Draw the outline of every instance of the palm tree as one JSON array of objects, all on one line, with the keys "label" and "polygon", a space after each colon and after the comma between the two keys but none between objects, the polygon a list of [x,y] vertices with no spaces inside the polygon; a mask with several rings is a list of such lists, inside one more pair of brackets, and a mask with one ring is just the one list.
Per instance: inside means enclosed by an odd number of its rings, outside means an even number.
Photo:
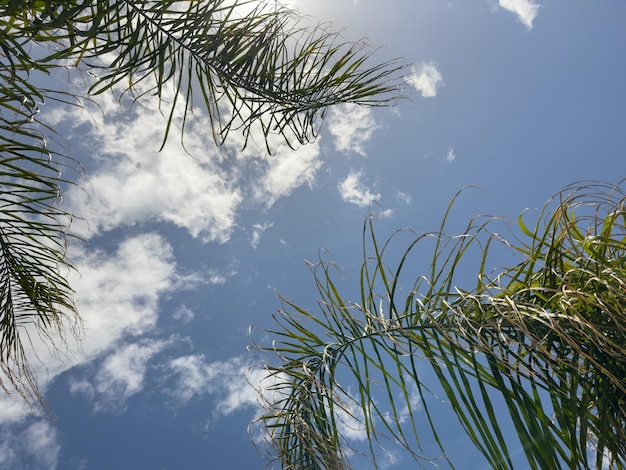
[{"label": "palm tree", "polygon": [[[257,346],[263,353],[275,355],[264,365],[274,382],[261,419],[272,455],[286,468],[349,468],[351,456],[366,455],[376,467],[381,455],[380,446],[401,446],[420,463],[437,457],[453,467],[443,434],[450,429],[437,418],[445,400],[467,435],[492,468],[514,468],[513,450],[522,450],[526,468],[624,468],[626,462],[626,195],[623,181],[616,185],[597,182],[577,183],[566,187],[546,204],[534,225],[528,225],[521,215],[518,220],[519,233],[506,238],[494,230],[499,219],[478,217],[471,220],[462,235],[446,236],[444,230],[452,202],[438,232],[413,237],[393,262],[394,244],[407,231],[398,232],[382,245],[377,241],[371,217],[365,222],[359,301],[349,301],[340,294],[331,261],[323,260],[311,266],[320,297],[319,312],[311,312],[283,298],[284,308],[276,314],[277,326],[270,334],[272,346]],[[438,451],[428,454],[422,443],[427,434]],[[349,439],[357,428],[368,445],[364,446]],[[505,259],[510,267],[490,269]],[[426,259],[423,270],[416,269]]]},{"label": "palm tree", "polygon": [[[0,17],[0,385],[6,392],[17,391],[32,405],[44,403],[24,347],[28,334],[37,334],[47,339],[55,349],[69,332],[80,334],[80,317],[74,305],[74,293],[66,281],[66,270],[71,268],[65,254],[69,215],[58,207],[62,185],[72,183],[71,171],[80,171],[80,162],[72,161],[54,146],[55,131],[41,117],[45,102],[58,101],[80,106],[81,100],[121,87],[136,101],[146,94],[156,95],[166,116],[163,143],[167,139],[175,111],[182,108],[185,122],[193,118],[193,108],[202,105],[209,114],[215,143],[221,144],[231,132],[242,132],[247,140],[253,131],[261,130],[269,152],[269,136],[279,134],[292,147],[314,140],[327,107],[339,103],[355,103],[367,106],[392,105],[401,95],[403,61],[372,62],[373,50],[364,42],[344,42],[337,31],[326,25],[307,26],[300,14],[271,2],[255,0],[66,0],[58,2],[28,0],[1,2]],[[79,71],[88,85],[85,90],[70,93],[40,86],[52,72],[58,70]],[[170,88],[175,90],[171,103],[166,100]]]}]

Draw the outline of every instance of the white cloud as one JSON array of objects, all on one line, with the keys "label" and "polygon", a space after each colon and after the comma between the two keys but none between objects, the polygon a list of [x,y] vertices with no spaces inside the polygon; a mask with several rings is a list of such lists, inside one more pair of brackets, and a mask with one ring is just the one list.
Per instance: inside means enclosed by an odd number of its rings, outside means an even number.
[{"label": "white cloud", "polygon": [[193,311],[185,305],[180,306],[173,314],[173,318],[177,320],[181,320],[185,324],[187,324],[194,319],[195,315]]},{"label": "white cloud", "polygon": [[322,165],[320,158],[319,142],[315,142],[294,150],[284,146],[275,155],[262,157],[265,167],[263,173],[255,178],[256,182],[248,179],[248,183],[252,187],[257,201],[262,202],[267,206],[273,205],[277,199],[287,196],[296,188],[306,183],[312,186],[316,174]]},{"label": "white cloud", "polygon": [[212,395],[217,396],[215,414],[224,416],[243,409],[256,409],[257,416],[261,410],[260,401],[271,402],[277,392],[273,387],[280,381],[276,376],[272,376],[263,369],[251,368],[249,363],[241,357],[235,357],[222,361],[207,361],[203,355],[192,355],[179,357],[170,361],[167,367],[168,372],[175,376],[174,385],[167,388],[163,391],[175,399],[177,404],[185,404],[195,398],[205,395]]},{"label": "white cloud", "polygon": [[2,393],[0,397],[0,423],[7,425],[21,421],[30,414],[32,411],[20,396],[14,393],[10,395]]},{"label": "white cloud", "polygon": [[417,67],[413,67],[411,75],[407,79],[408,83],[412,85],[425,98],[435,97],[437,94],[437,90],[443,83],[442,76],[433,62],[427,62],[429,63],[424,63]]},{"label": "white cloud", "polygon": [[453,162],[456,158],[455,152],[453,148],[450,148],[447,154],[446,159],[449,162]]},{"label": "white cloud", "polygon": [[401,191],[399,191],[396,195],[397,199],[401,201],[407,205],[410,205],[412,201],[412,197],[408,194]]},{"label": "white cloud", "polygon": [[208,362],[203,355],[192,355],[179,357],[170,361],[167,368],[176,378],[175,387],[166,389],[166,393],[174,397],[178,403],[186,403],[196,397],[208,394],[220,394],[216,411],[218,414],[227,415],[239,408],[255,404],[254,391],[247,382],[245,377],[248,366],[241,357],[235,357],[225,361]]},{"label": "white cloud", "polygon": [[92,381],[81,380],[70,384],[70,392],[75,393],[84,393],[93,404],[94,411],[103,411],[120,412],[124,411],[126,402],[129,397],[142,391],[149,360],[156,354],[164,349],[172,341],[160,341],[152,340],[123,346],[105,358]]},{"label": "white cloud", "polygon": [[534,21],[538,13],[540,5],[531,0],[499,0],[500,7],[517,15],[518,19],[528,30],[532,29]]},{"label": "white cloud", "polygon": [[213,272],[210,276],[209,279],[209,283],[215,285],[221,285],[225,284],[227,280],[225,276],[217,272]]},{"label": "white cloud", "polygon": [[[78,307],[85,322],[85,335],[78,358],[79,362],[89,361],[108,349],[124,335],[138,336],[147,333],[155,326],[158,316],[158,303],[161,296],[176,289],[186,288],[185,279],[177,276],[175,261],[171,248],[163,238],[155,234],[145,234],[128,239],[121,243],[114,253],[80,251],[76,251],[73,256],[77,272],[72,272],[69,277],[70,284],[75,288],[78,294]],[[192,285],[198,282],[192,278]]]},{"label": "white cloud", "polygon": [[343,437],[349,441],[367,441],[367,436],[366,428],[363,423],[362,418],[358,419],[354,413],[357,412],[362,415],[362,411],[354,405],[351,410],[347,411],[340,409],[336,412],[336,417],[338,424],[338,430]]},{"label": "white cloud", "polygon": [[375,213],[375,215],[379,218],[387,218],[392,216],[394,212],[393,209],[383,209],[385,210],[380,210]]},{"label": "white cloud", "polygon": [[16,433],[14,428],[0,432],[0,469],[29,470],[35,468],[51,470],[56,468],[60,451],[56,427],[51,423],[44,420],[39,420],[27,426],[21,433]]},{"label": "white cloud", "polygon": [[89,169],[79,187],[70,188],[65,196],[69,211],[84,219],[84,223],[76,223],[75,232],[87,238],[119,226],[152,221],[166,221],[184,228],[205,242],[226,242],[236,227],[237,215],[242,203],[272,205],[277,199],[288,195],[300,185],[313,182],[317,170],[321,167],[319,142],[315,142],[294,150],[285,145],[281,136],[270,135],[270,148],[277,149],[271,157],[262,143],[265,139],[258,129],[253,130],[246,149],[242,151],[244,137],[233,130],[224,146],[217,147],[211,137],[210,124],[205,112],[194,110],[194,119],[187,119],[183,148],[179,139],[183,117],[181,109],[175,114],[168,142],[162,152],[158,153],[166,123],[155,100],[147,100],[144,107],[137,105],[130,110],[110,93],[99,96],[98,107],[88,110],[74,108],[56,113],[55,120],[74,127],[70,132],[84,145],[79,150],[94,158],[95,167]]},{"label": "white cloud", "polygon": [[[77,307],[84,324],[84,334],[79,343],[68,332],[72,325],[65,325],[65,338],[48,338],[39,334],[33,324],[25,324],[21,334],[28,336],[26,353],[38,379],[40,389],[44,390],[58,375],[76,365],[87,363],[115,347],[123,337],[139,336],[153,330],[158,317],[158,301],[163,294],[197,285],[197,277],[181,277],[177,275],[175,261],[170,247],[159,235],[145,234],[123,241],[115,252],[88,251],[84,245],[71,245],[69,257],[77,269],[68,273],[68,280],[77,293]],[[18,396],[0,398],[0,422],[17,422],[29,415],[30,411]],[[51,342],[60,347],[60,352],[51,346]],[[62,339],[66,341],[66,347],[59,343]]]},{"label": "white cloud", "polygon": [[363,156],[366,155],[364,147],[366,143],[372,138],[374,131],[380,127],[374,120],[371,109],[354,104],[344,104],[331,108],[327,120],[328,129],[335,139],[335,149],[342,152],[353,152]]},{"label": "white cloud", "polygon": [[266,229],[273,227],[273,223],[267,222],[263,224],[253,224],[253,230],[251,242],[252,247],[256,249],[260,242],[261,236]]},{"label": "white cloud", "polygon": [[105,95],[100,103],[106,115],[106,119],[94,113],[95,121],[90,120],[86,112],[75,111],[70,114],[76,125],[89,124],[85,137],[89,140],[89,149],[97,159],[98,167],[87,174],[80,187],[71,188],[66,196],[71,211],[84,219],[88,226],[77,225],[82,236],[88,237],[121,225],[131,225],[138,222],[164,220],[185,228],[195,237],[200,237],[206,241],[226,241],[235,225],[236,210],[243,197],[235,185],[228,180],[225,170],[214,162],[217,155],[214,145],[201,130],[201,123],[191,123],[186,143],[191,151],[209,148],[212,152],[195,152],[199,155],[190,156],[176,139],[176,128],[171,129],[174,134],[162,152],[157,153],[164,131],[165,122],[154,103],[153,108],[130,112],[122,106],[110,95]]},{"label": "white cloud", "polygon": [[343,200],[350,203],[355,204],[360,207],[366,207],[372,202],[380,199],[381,195],[377,193],[373,193],[368,189],[363,186],[360,180],[363,176],[361,172],[351,172],[344,180],[340,182],[338,188]]}]

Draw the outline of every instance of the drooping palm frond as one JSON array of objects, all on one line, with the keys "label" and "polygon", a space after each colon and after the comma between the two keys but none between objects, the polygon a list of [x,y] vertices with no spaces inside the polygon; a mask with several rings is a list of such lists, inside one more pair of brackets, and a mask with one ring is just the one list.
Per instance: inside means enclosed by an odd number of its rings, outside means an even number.
[{"label": "drooping palm frond", "polygon": [[[444,395],[464,431],[492,468],[514,468],[513,452],[521,450],[526,459],[524,468],[622,468],[626,462],[624,356],[626,348],[625,306],[626,260],[625,195],[621,185],[589,183],[568,186],[547,204],[533,230],[520,218],[521,236],[506,239],[492,231],[495,219],[474,218],[462,235],[451,237],[444,234],[446,216],[439,232],[416,237],[395,263],[388,265],[398,233],[381,246],[377,242],[371,219],[366,222],[359,302],[344,300],[333,277],[332,263],[324,260],[312,267],[320,299],[320,312],[310,312],[283,298],[285,307],[276,316],[278,327],[269,332],[273,345],[256,347],[279,356],[265,366],[275,378],[274,394],[262,418],[274,455],[284,468],[348,468],[351,455],[364,449],[350,441],[341,417],[358,420],[369,445],[366,452],[375,467],[380,456],[379,445],[403,446],[418,462],[434,457],[432,445],[428,451],[421,445],[427,433],[447,460],[445,434],[450,424],[441,425],[434,410],[441,409],[432,387]],[[458,284],[471,269],[477,284],[462,290]],[[503,256],[514,261],[512,267],[495,269]],[[431,252],[423,269],[417,270],[423,254]],[[514,428],[516,439],[506,431]]]},{"label": "drooping palm frond", "polygon": [[62,185],[70,183],[69,173],[76,171],[79,165],[55,149],[48,139],[56,137],[55,131],[38,120],[40,112],[46,102],[76,103],[72,95],[38,86],[46,75],[60,64],[46,64],[38,60],[49,51],[38,47],[22,32],[26,24],[36,18],[35,13],[48,7],[47,2],[9,2],[2,4],[0,18],[0,388],[10,394],[16,392],[31,406],[47,412],[36,371],[37,351],[32,347],[36,342],[54,353],[63,351],[69,337],[80,338],[81,321],[74,304],[74,292],[65,280],[71,265],[65,257],[67,236],[71,216],[59,207]]},{"label": "drooping palm frond", "polygon": [[[61,350],[68,335],[79,337],[80,319],[74,305],[74,294],[66,279],[67,271],[72,268],[64,255],[69,216],[57,206],[64,180],[61,175],[73,162],[49,149],[43,132],[45,128],[39,125],[34,117],[37,107],[34,94],[10,97],[7,86],[0,87],[0,97],[3,105],[0,116],[0,229],[0,388],[9,393],[16,391],[32,406],[46,408],[32,363],[34,356],[30,351],[33,340],[31,334],[36,334],[55,351]],[[35,332],[29,327],[35,324]]]},{"label": "drooping palm frond", "polygon": [[307,143],[316,137],[321,119],[329,106],[341,103],[356,103],[368,106],[391,104],[400,97],[404,64],[399,60],[371,64],[373,51],[364,41],[348,42],[342,40],[340,33],[329,25],[306,26],[302,16],[276,3],[256,0],[210,0],[128,1],[93,0],[60,2],[31,13],[35,18],[22,30],[35,42],[60,44],[43,62],[47,63],[70,59],[83,64],[90,70],[99,69],[98,78],[89,92],[99,94],[121,83],[131,94],[140,82],[162,99],[169,84],[177,91],[172,103],[167,103],[169,116],[165,139],[177,107],[182,105],[185,122],[199,103],[208,111],[215,140],[221,144],[231,130],[241,129],[248,140],[257,129],[267,145],[270,134],[281,134],[290,145]]}]

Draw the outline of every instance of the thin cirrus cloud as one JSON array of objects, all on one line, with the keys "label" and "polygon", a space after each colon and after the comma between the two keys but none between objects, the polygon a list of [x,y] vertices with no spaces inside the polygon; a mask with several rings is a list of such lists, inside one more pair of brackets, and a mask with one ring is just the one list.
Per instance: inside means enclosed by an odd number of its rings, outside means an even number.
[{"label": "thin cirrus cloud", "polygon": [[504,9],[517,15],[518,19],[528,30],[532,29],[534,21],[538,13],[540,5],[531,0],[499,0],[499,6]]}]

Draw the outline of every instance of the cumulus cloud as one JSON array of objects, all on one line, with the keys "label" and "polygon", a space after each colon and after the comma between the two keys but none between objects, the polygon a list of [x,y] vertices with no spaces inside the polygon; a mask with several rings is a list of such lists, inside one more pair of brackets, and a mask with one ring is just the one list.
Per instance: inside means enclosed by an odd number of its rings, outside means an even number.
[{"label": "cumulus cloud", "polygon": [[360,155],[365,156],[365,144],[372,138],[374,131],[380,127],[375,121],[370,108],[366,108],[355,104],[342,104],[331,109],[327,121],[329,131],[334,138],[336,151],[345,152],[353,152]]},{"label": "cumulus cloud", "polygon": [[443,83],[442,76],[433,62],[428,62],[412,68],[412,72],[407,80],[417,91],[421,93],[422,97],[426,98],[435,97],[437,94],[437,90]]},{"label": "cumulus cloud", "polygon": [[177,402],[184,404],[196,397],[208,394],[213,395],[219,395],[216,414],[227,415],[238,409],[257,404],[254,390],[247,382],[245,376],[249,366],[240,356],[224,361],[209,362],[203,355],[191,355],[179,357],[170,361],[167,369],[176,377],[174,386],[165,390],[167,394],[175,398]]},{"label": "cumulus cloud", "polygon": [[338,430],[342,437],[349,442],[367,441],[367,434],[363,410],[358,402],[350,395],[340,390],[337,393],[335,400],[339,406],[334,407],[334,412]]},{"label": "cumulus cloud", "polygon": [[[90,156],[95,157],[95,168],[89,171],[79,187],[70,188],[66,196],[70,210],[84,219],[86,224],[76,226],[81,236],[88,237],[119,226],[148,221],[168,221],[187,229],[192,236],[208,241],[226,241],[235,225],[236,210],[243,197],[235,184],[229,181],[224,169],[215,164],[216,151],[190,156],[174,136],[161,153],[157,152],[163,136],[165,122],[156,106],[129,111],[110,95],[104,95],[100,104],[104,114],[75,110],[70,113],[74,126],[81,126],[89,141]],[[216,148],[198,123],[191,123],[187,143],[190,150]]]},{"label": "cumulus cloud", "polygon": [[172,360],[165,366],[166,371],[170,376],[172,384],[165,388],[164,392],[176,400],[176,404],[185,404],[196,398],[211,394],[215,399],[215,414],[225,416],[237,411],[245,409],[256,409],[255,415],[260,412],[260,401],[268,402],[273,400],[277,392],[274,388],[279,381],[279,377],[269,375],[265,369],[251,368],[249,361],[239,356],[220,361],[208,361],[204,355],[190,355],[178,357]]},{"label": "cumulus cloud", "polygon": [[90,360],[108,349],[124,335],[138,336],[147,333],[155,326],[158,316],[158,302],[162,295],[177,289],[191,288],[201,280],[193,278],[182,278],[177,274],[175,260],[170,246],[161,236],[152,233],[140,235],[123,241],[112,254],[101,251],[88,251],[84,248],[75,250],[73,257],[77,272],[72,272],[69,277],[70,283],[78,293],[78,307],[85,322],[85,334],[78,358],[80,362]]},{"label": "cumulus cloud", "polygon": [[266,156],[261,159],[263,172],[253,179],[257,181],[247,180],[247,184],[252,188],[256,200],[264,203],[268,207],[274,204],[279,198],[287,196],[298,187],[307,183],[311,185],[314,181],[316,173],[321,167],[319,143],[315,142],[300,148],[296,151],[283,147],[274,156]]},{"label": "cumulus cloud", "polygon": [[[52,350],[48,342],[34,331],[32,325],[25,325],[30,340],[27,352],[43,390],[60,374],[76,365],[85,364],[113,351],[123,338],[131,339],[149,332],[155,327],[158,316],[158,304],[162,295],[195,286],[202,282],[199,278],[178,276],[171,248],[162,237],[154,234],[145,234],[125,240],[113,252],[88,251],[85,246],[70,246],[70,256],[77,270],[69,272],[68,279],[78,294],[77,305],[84,323],[84,335],[80,343],[74,343],[72,337],[67,337],[69,357],[61,357]],[[0,397],[0,423],[20,422],[32,412],[18,395]]]},{"label": "cumulus cloud", "polygon": [[532,29],[534,21],[538,13],[540,5],[531,0],[499,0],[499,5],[500,7],[517,15],[518,19],[528,30]]},{"label": "cumulus cloud", "polygon": [[211,138],[209,118],[200,110],[194,111],[194,118],[187,121],[183,147],[179,138],[183,117],[182,111],[175,113],[169,139],[163,150],[159,152],[166,124],[157,102],[147,101],[144,107],[137,105],[130,109],[111,94],[104,94],[99,97],[98,107],[74,108],[56,112],[53,119],[56,124],[70,126],[68,138],[78,141],[76,151],[87,154],[80,161],[88,161],[86,176],[78,187],[69,188],[65,197],[68,210],[85,221],[75,225],[75,232],[87,238],[120,226],[153,221],[170,222],[185,229],[193,236],[205,242],[226,242],[236,227],[237,216],[243,202],[271,206],[277,199],[288,195],[300,185],[313,182],[317,170],[321,167],[319,143],[314,143],[295,150],[282,143],[282,137],[270,135],[270,145],[275,151],[273,155],[267,154],[262,134],[258,129],[253,130],[246,149],[242,151],[244,137],[233,131],[223,147],[217,147]]},{"label": "cumulus cloud", "polygon": [[344,180],[340,182],[338,188],[343,200],[350,203],[355,204],[360,207],[367,207],[372,202],[380,199],[381,195],[378,193],[373,193],[361,183],[362,173],[360,172],[351,172]]}]

